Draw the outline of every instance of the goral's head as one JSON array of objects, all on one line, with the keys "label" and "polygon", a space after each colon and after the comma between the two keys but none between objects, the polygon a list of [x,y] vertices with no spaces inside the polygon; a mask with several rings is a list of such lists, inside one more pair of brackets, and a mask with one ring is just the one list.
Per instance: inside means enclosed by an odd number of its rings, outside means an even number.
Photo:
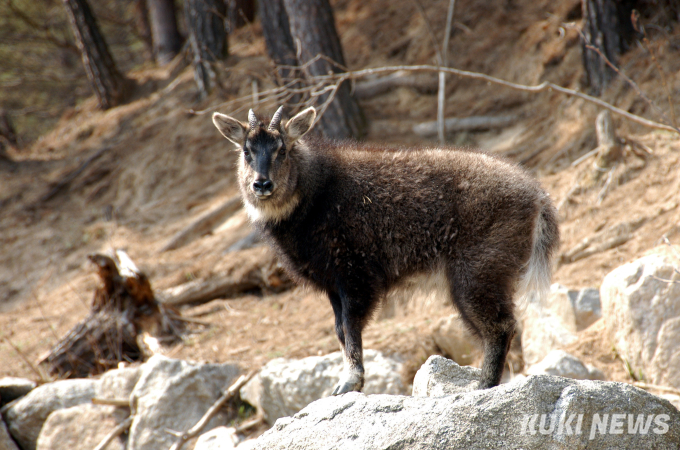
[{"label": "goral's head", "polygon": [[251,219],[280,220],[290,214],[297,203],[296,190],[303,160],[307,149],[297,141],[312,128],[316,114],[315,108],[311,107],[301,112],[282,125],[282,107],[277,110],[267,126],[251,109],[248,115],[248,123],[243,123],[229,116],[218,113],[213,113],[213,122],[223,136],[236,145],[241,153],[239,169],[239,181]]}]

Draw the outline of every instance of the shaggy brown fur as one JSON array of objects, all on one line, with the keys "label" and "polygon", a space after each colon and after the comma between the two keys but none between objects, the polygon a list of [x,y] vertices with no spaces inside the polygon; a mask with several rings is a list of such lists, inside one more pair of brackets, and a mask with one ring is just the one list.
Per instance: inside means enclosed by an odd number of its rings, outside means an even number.
[{"label": "shaggy brown fur", "polygon": [[[514,294],[547,289],[550,281],[550,258],[558,243],[557,215],[547,194],[527,172],[515,165],[484,153],[452,149],[384,149],[352,143],[338,143],[316,138],[297,139],[312,125],[314,109],[304,111],[281,127],[269,131],[259,120],[255,128],[216,113],[214,120],[219,130],[245,152],[239,167],[242,194],[251,219],[274,248],[289,271],[300,281],[327,292],[336,317],[336,331],[345,354],[346,370],[334,394],[363,388],[361,331],[384,295],[408,276],[442,270],[448,280],[451,298],[469,329],[485,343],[480,388],[491,388],[499,383],[514,330],[513,301]],[[268,196],[259,195],[253,184],[257,178],[271,181],[275,187]],[[241,139],[229,129],[242,127]]]}]

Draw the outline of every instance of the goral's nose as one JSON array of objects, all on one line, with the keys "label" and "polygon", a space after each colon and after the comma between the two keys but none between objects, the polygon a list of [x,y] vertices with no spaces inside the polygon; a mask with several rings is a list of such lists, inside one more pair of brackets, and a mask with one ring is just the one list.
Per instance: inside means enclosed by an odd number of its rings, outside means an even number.
[{"label": "goral's nose", "polygon": [[274,185],[272,181],[267,179],[259,180],[254,181],[252,186],[254,193],[258,196],[267,196],[271,195]]}]

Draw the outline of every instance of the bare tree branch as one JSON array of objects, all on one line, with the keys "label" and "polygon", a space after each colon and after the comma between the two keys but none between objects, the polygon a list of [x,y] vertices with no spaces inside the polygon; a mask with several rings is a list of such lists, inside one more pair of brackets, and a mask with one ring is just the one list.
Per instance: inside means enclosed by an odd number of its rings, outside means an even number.
[{"label": "bare tree branch", "polygon": [[[595,97],[545,81],[537,85],[525,85],[508,81],[481,73],[452,68],[448,68],[431,65],[402,65],[398,66],[389,66],[336,73],[313,77],[309,80],[317,83],[308,87],[289,91],[287,86],[292,85],[294,81],[289,80],[282,86],[260,92],[260,104],[276,104],[277,101],[293,92],[307,93],[311,95],[318,95],[328,89],[336,89],[339,84],[347,80],[358,80],[362,78],[401,71],[422,72],[443,72],[463,77],[492,83],[516,90],[535,93],[556,91],[566,95],[579,98],[604,108],[633,122],[649,128],[668,131],[680,134],[680,128],[646,119],[640,116],[633,114]],[[198,111],[192,110],[188,112],[198,115],[210,113],[218,109],[238,107],[238,111],[252,106],[252,95],[247,95]],[[304,104],[311,103],[308,99]]]},{"label": "bare tree branch", "polygon": [[230,387],[223,394],[210,408],[199,421],[199,422],[190,429],[183,433],[177,435],[177,440],[170,448],[170,450],[180,450],[186,442],[199,434],[215,414],[221,409],[223,405],[237,393],[241,387],[247,383],[256,373],[252,371],[245,375],[243,375]]}]

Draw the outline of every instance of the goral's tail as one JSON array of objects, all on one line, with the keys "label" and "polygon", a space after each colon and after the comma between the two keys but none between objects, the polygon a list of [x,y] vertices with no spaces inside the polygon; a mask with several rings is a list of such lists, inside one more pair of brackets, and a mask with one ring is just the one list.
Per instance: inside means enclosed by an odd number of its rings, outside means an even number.
[{"label": "goral's tail", "polygon": [[519,304],[523,306],[533,302],[542,302],[550,289],[552,266],[552,257],[559,245],[559,233],[557,211],[547,196],[542,200],[541,211],[537,216],[533,234],[533,246],[530,258],[524,269],[517,291]]}]

